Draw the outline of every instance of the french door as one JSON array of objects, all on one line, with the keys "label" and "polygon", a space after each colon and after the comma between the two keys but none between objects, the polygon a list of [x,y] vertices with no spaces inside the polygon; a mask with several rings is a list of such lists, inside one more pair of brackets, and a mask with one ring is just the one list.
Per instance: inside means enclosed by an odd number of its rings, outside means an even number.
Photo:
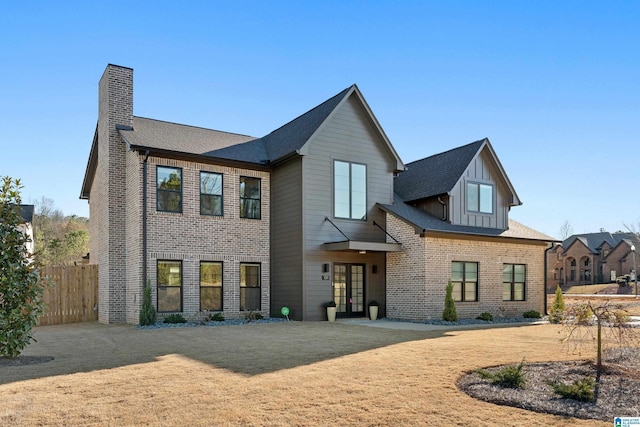
[{"label": "french door", "polygon": [[333,284],[334,300],[336,304],[337,317],[365,317],[365,264],[357,264],[335,263],[333,270]]}]

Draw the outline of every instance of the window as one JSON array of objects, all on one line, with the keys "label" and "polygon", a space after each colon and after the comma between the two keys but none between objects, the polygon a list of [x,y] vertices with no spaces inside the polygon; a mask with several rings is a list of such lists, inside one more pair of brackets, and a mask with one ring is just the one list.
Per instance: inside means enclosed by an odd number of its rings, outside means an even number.
[{"label": "window", "polygon": [[202,215],[223,216],[223,175],[218,173],[200,172],[200,214]]},{"label": "window", "polygon": [[182,169],[180,168],[157,166],[157,211],[182,213]]},{"label": "window", "polygon": [[343,162],[337,160],[333,162],[333,195],[334,203],[333,216],[337,218],[345,218],[367,220],[367,166],[355,163]]},{"label": "window", "polygon": [[452,262],[452,268],[451,281],[454,286],[453,289],[453,295],[454,301],[477,301],[478,269],[478,263],[470,262]]},{"label": "window", "polygon": [[178,312],[182,311],[182,261],[158,261],[157,266],[157,294],[158,312]]},{"label": "window", "polygon": [[525,296],[526,270],[526,266],[521,264],[503,264],[503,301],[525,301]]},{"label": "window", "polygon": [[475,212],[487,214],[493,214],[493,186],[489,184],[467,183],[467,210],[470,212]]},{"label": "window", "polygon": [[259,219],[261,218],[261,180],[258,178],[244,177],[240,177],[240,218]]},{"label": "window", "polygon": [[240,263],[240,311],[257,311],[261,310],[261,268],[260,264],[254,264]]},{"label": "window", "polygon": [[204,261],[200,263],[200,311],[223,311],[223,291],[222,277],[223,266],[222,262],[206,262]]}]

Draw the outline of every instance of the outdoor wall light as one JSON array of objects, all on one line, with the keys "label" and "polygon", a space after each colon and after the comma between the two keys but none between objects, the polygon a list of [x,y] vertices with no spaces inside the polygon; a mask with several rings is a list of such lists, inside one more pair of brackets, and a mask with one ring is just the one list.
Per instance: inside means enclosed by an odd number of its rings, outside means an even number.
[{"label": "outdoor wall light", "polygon": [[323,265],[323,273],[328,273],[329,271],[329,265],[330,264],[326,263],[324,264]]}]

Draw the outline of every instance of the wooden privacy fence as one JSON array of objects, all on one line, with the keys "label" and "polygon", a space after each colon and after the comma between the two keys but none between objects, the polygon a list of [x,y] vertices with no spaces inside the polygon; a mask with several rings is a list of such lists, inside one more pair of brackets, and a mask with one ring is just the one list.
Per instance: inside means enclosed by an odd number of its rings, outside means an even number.
[{"label": "wooden privacy fence", "polygon": [[40,275],[44,280],[43,300],[45,304],[44,312],[40,316],[38,325],[49,325],[98,320],[97,306],[98,302],[98,265],[92,265],[73,266],[50,266],[40,268]]}]

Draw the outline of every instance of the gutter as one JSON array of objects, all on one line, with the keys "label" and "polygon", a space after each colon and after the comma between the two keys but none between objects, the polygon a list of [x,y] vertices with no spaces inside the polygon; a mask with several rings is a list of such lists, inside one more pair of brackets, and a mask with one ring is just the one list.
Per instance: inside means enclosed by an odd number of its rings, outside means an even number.
[{"label": "gutter", "polygon": [[544,315],[548,315],[547,289],[548,281],[547,283],[548,273],[548,255],[548,251],[554,248],[554,246],[552,242],[551,244],[544,252],[544,278],[543,282],[544,290],[543,294],[544,296]]}]

